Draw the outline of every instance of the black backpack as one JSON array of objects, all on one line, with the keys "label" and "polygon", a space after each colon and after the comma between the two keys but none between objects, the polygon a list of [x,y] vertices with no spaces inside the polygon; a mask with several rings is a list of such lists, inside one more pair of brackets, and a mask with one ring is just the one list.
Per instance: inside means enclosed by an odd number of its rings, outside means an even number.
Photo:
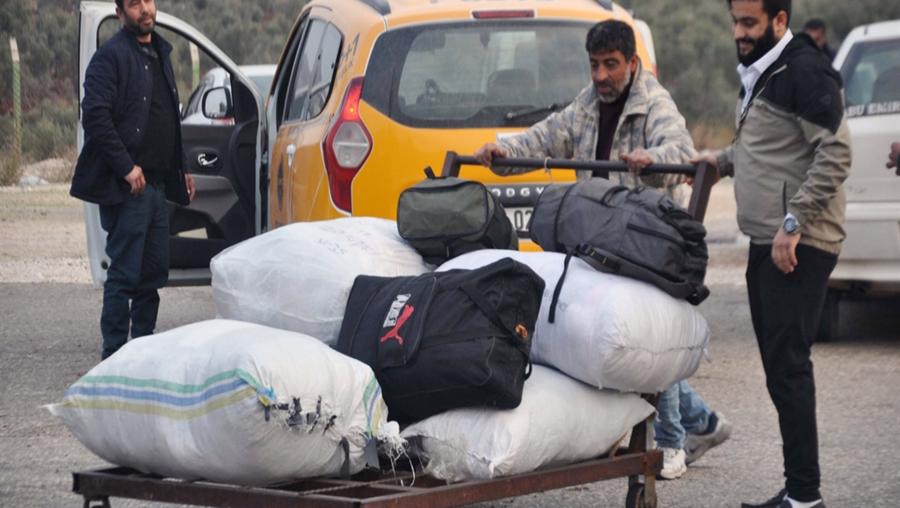
[{"label": "black backpack", "polygon": [[518,236],[498,197],[493,194],[480,182],[465,180],[454,177],[436,177],[430,167],[425,169],[427,179],[403,191],[400,195],[398,203],[397,221],[399,234],[415,248],[429,264],[439,264],[457,256],[479,249],[518,249]]},{"label": "black backpack", "polygon": [[352,288],[338,342],[338,350],[371,366],[379,382],[392,419],[401,422],[415,421],[450,409],[475,406],[514,408],[520,403],[524,381],[528,375],[531,341],[544,287],[544,281],[524,264],[506,258],[476,270],[456,270],[430,273],[419,276],[390,278],[367,276],[358,276]]},{"label": "black backpack", "polygon": [[[538,199],[529,226],[531,237],[543,250],[567,253],[566,267],[571,256],[577,256],[598,270],[650,282],[672,296],[699,305],[710,293],[703,283],[708,259],[704,226],[662,191],[644,187],[630,189],[601,178],[594,178],[567,185],[548,186]],[[551,322],[555,314],[555,305],[566,271],[556,287],[550,314]]]}]

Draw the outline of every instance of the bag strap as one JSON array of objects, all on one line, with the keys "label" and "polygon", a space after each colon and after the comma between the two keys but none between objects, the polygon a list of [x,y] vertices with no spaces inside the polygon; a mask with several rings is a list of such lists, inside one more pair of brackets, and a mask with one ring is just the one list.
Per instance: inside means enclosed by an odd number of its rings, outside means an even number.
[{"label": "bag strap", "polygon": [[612,187],[608,189],[600,199],[600,204],[604,206],[611,207],[610,199],[616,194],[623,191],[630,192],[630,189],[626,186],[622,185],[618,185]]},{"label": "bag strap", "polygon": [[548,320],[551,324],[555,322],[555,317],[556,309],[563,285],[569,266],[570,261],[574,253],[568,252],[564,262],[564,269],[556,285],[552,297],[548,316]]},{"label": "bag strap", "polygon": [[708,288],[702,284],[698,287],[687,281],[675,282],[665,278],[651,270],[640,268],[609,252],[583,243],[576,248],[576,255],[595,269],[605,273],[609,273],[646,281],[655,285],[673,297],[686,300],[693,305],[699,305],[710,293]]},{"label": "bag strap", "polygon": [[433,170],[430,166],[428,166],[424,168],[424,172],[427,178],[432,180],[437,178]]}]

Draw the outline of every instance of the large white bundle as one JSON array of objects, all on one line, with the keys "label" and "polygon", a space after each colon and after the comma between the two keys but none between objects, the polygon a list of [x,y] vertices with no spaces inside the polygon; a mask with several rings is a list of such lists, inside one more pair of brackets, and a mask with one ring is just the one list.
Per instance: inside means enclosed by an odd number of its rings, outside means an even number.
[{"label": "large white bundle", "polygon": [[[362,363],[340,354],[318,340],[299,334],[238,321],[212,320],[133,340],[71,386],[60,404],[48,406],[87,448],[109,462],[143,471],[187,479],[203,478],[222,482],[259,485],[296,478],[340,474],[343,466],[356,473],[365,466],[364,449],[373,438],[399,443],[399,427],[386,421],[387,410],[371,368]],[[350,462],[346,462],[343,441],[347,443]]]},{"label": "large white bundle", "polygon": [[281,227],[233,246],[214,257],[211,263],[213,295],[218,317],[257,323],[307,334],[332,345],[336,344],[352,284],[358,275],[393,276],[420,275],[430,269],[418,253],[400,238],[394,221],[365,217],[353,217],[328,221],[297,223]]},{"label": "large white bundle", "polygon": [[553,366],[571,376],[597,387],[646,393],[662,391],[674,383],[689,377],[696,371],[709,340],[710,333],[707,321],[697,309],[685,301],[675,299],[654,286],[645,282],[599,272],[577,258],[572,259],[559,299],[554,324],[548,321],[549,307],[555,287],[563,269],[565,255],[557,253],[483,250],[470,253],[445,263],[439,270],[480,267],[505,257],[511,257],[527,265],[546,281],[546,287],[533,339],[531,357],[533,362]]},{"label": "large white bundle", "polygon": [[531,377],[526,381],[520,406],[511,410],[481,408],[452,410],[429,418],[406,428],[402,434],[403,438],[420,440],[421,453],[427,458],[427,471],[437,477],[453,481],[473,479],[486,479],[532,471],[543,466],[562,464],[594,458],[606,453],[622,439],[633,426],[653,413],[653,407],[637,395],[597,389],[581,383],[547,367],[535,366]]}]

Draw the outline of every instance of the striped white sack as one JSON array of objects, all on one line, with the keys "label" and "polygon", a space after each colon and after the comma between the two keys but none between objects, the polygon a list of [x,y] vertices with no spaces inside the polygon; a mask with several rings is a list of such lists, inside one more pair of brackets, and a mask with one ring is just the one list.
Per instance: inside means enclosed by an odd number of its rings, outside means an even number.
[{"label": "striped white sack", "polygon": [[378,383],[368,365],[334,351],[320,341],[304,335],[248,323],[226,320],[209,320],[132,341],[69,387],[61,403],[47,406],[88,449],[109,462],[146,472],[187,479],[205,479],[236,484],[261,485],[289,479],[358,472],[365,466],[364,449],[374,438],[388,441],[393,446],[400,444],[397,425],[386,421],[387,412]]}]

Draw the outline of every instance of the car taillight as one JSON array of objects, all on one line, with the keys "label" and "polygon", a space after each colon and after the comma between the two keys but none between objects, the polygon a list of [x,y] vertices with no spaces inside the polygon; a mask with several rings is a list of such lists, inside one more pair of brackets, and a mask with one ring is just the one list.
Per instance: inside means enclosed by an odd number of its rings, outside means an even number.
[{"label": "car taillight", "polygon": [[323,150],[325,167],[329,180],[329,186],[333,203],[340,209],[348,213],[352,212],[352,198],[351,194],[352,182],[371,151],[372,143],[371,136],[359,116],[359,105],[363,82],[363,77],[357,77],[350,82],[342,102],[340,111],[330,128],[323,142]]}]

